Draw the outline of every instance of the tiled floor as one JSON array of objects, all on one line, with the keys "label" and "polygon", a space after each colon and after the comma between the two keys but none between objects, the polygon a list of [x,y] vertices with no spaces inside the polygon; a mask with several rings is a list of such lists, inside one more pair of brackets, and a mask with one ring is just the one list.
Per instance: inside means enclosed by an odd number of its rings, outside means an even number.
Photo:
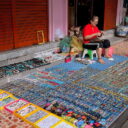
[{"label": "tiled floor", "polygon": [[128,128],[128,119],[123,125],[121,128]]},{"label": "tiled floor", "polygon": [[121,55],[128,56],[128,40],[122,42],[112,45],[112,46],[114,49],[114,54]]}]

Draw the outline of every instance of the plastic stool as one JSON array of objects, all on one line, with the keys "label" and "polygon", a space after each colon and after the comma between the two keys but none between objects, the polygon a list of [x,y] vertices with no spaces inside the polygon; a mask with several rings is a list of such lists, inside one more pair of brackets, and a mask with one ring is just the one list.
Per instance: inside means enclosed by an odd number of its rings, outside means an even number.
[{"label": "plastic stool", "polygon": [[90,59],[94,60],[93,59],[93,57],[95,53],[97,58],[97,55],[96,50],[94,50],[84,49],[84,51],[82,57],[83,59],[87,53],[88,54]]}]

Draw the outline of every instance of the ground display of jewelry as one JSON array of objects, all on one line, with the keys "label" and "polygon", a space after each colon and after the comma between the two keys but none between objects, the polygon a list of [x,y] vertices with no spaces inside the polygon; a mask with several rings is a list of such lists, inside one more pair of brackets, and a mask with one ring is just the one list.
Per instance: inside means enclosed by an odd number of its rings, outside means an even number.
[{"label": "ground display of jewelry", "polygon": [[13,64],[12,64],[5,66],[0,67],[0,78],[2,78],[16,74],[20,73],[21,72],[22,72],[36,68],[50,64],[51,63],[45,60],[46,59],[36,58],[32,58],[34,59],[24,61],[22,62],[17,63]]},{"label": "ground display of jewelry", "polygon": [[[1,86],[0,85],[0,89],[1,89],[10,93],[0,95],[4,100],[0,100],[0,104],[1,108],[9,111],[17,116],[21,118],[33,126],[36,126],[44,128],[68,128],[72,127],[85,128],[106,128],[110,126],[120,115],[123,112],[128,108],[128,58],[126,57],[120,61],[115,60],[115,62],[110,62],[109,65],[105,65],[97,68],[97,63],[90,65],[81,64],[81,63],[73,61],[69,63],[63,63],[52,66],[43,70],[39,70],[31,74],[29,74],[23,78],[6,84]],[[18,99],[13,98],[12,94]],[[10,97],[11,98],[7,100],[5,99]],[[19,99],[22,101],[15,101]],[[14,106],[12,102],[16,104]],[[42,124],[46,124],[43,127]]]},{"label": "ground display of jewelry", "polygon": [[64,60],[65,56],[64,56],[57,54],[54,53],[54,49],[49,51],[44,52],[40,52],[35,54],[35,58],[28,60],[16,63],[15,63],[8,65],[0,67],[0,78],[4,78],[5,77],[10,76],[26,71],[37,68],[45,66],[50,64],[54,62],[61,61],[59,60]]}]

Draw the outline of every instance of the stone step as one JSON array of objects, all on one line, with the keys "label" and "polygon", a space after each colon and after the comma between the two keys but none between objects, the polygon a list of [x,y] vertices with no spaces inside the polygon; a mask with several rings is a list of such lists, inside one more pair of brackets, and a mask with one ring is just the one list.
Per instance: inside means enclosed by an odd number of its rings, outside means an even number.
[{"label": "stone step", "polygon": [[46,44],[40,45],[34,45],[29,47],[21,48],[13,50],[2,52],[0,54],[0,67],[3,66],[15,63],[21,62],[21,60],[23,61],[31,59],[37,56],[37,53],[44,51],[46,51],[52,49],[52,50],[57,48],[59,43],[60,42],[51,42]]},{"label": "stone step", "polygon": [[104,35],[103,34],[103,38],[110,38],[115,36],[115,31],[116,30],[113,29],[109,30],[103,31]]},{"label": "stone step", "polygon": [[16,49],[8,51],[2,52],[0,52],[0,61],[1,61],[14,58],[21,56],[24,56],[38,52],[43,51],[50,49],[55,48],[58,46],[59,42],[52,42],[48,43],[40,45],[35,45],[27,47]]},{"label": "stone step", "polygon": [[121,42],[123,41],[127,39],[126,38],[120,37],[111,37],[107,39],[111,40],[110,41],[112,46],[113,45]]},{"label": "stone step", "polygon": [[106,34],[114,34],[115,33],[115,29],[109,29],[111,30],[108,30],[102,31]]},{"label": "stone step", "polygon": [[111,45],[121,42],[127,39],[123,37],[119,37],[115,36],[115,29],[113,29],[109,30],[103,31],[104,35],[99,39],[109,39],[111,43]]}]

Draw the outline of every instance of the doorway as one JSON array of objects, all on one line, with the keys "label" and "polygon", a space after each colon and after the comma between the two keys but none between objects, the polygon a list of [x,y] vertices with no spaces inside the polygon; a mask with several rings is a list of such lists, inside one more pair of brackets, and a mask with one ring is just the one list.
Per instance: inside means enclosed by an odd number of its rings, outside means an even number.
[{"label": "doorway", "polygon": [[[111,29],[115,27],[116,23],[117,8],[117,4],[118,0],[112,0],[114,1],[108,0],[69,0],[69,27],[72,26],[81,26],[82,29],[83,27],[83,26],[89,23],[90,18],[94,15],[98,16],[99,18],[99,22],[98,26],[100,30],[109,29]],[[108,21],[109,19],[109,23]],[[112,18],[109,18],[110,17]]]},{"label": "doorway", "polygon": [[79,26],[83,27],[84,25],[88,23],[90,15],[93,15],[91,14],[92,12],[91,13],[92,9],[91,11],[92,4],[92,0],[69,0],[69,26]]}]

